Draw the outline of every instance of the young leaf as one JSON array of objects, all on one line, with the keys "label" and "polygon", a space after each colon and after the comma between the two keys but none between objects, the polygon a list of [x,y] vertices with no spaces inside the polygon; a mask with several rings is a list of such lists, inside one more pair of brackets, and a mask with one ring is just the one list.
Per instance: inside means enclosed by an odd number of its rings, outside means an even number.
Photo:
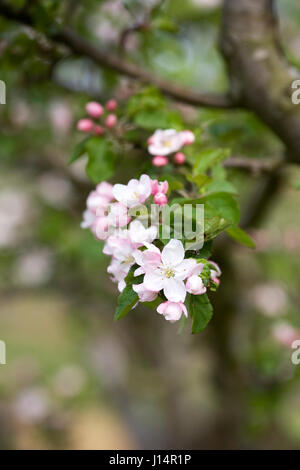
[{"label": "young leaf", "polygon": [[107,140],[97,137],[93,137],[87,141],[86,145],[86,149],[88,153],[89,158],[88,163],[86,167],[86,172],[89,177],[94,183],[98,183],[99,181],[109,179],[113,175],[114,171],[115,154],[114,154],[111,142]]},{"label": "young leaf", "polygon": [[202,174],[216,165],[229,156],[230,151],[229,149],[215,148],[207,149],[203,150],[195,157],[195,161],[193,171],[194,175]]},{"label": "young leaf", "polygon": [[253,240],[244,230],[237,226],[233,226],[226,230],[227,234],[236,241],[247,247],[251,248],[255,248],[256,246],[254,241]]},{"label": "young leaf", "polygon": [[204,330],[207,325],[211,319],[213,314],[213,310],[209,299],[206,293],[201,295],[188,295],[187,302],[187,308],[189,313],[193,320],[192,327],[192,333],[195,334],[199,333]]},{"label": "young leaf", "polygon": [[86,151],[86,145],[90,137],[87,137],[84,139],[76,145],[69,159],[69,162],[67,163],[71,164],[81,157]]}]

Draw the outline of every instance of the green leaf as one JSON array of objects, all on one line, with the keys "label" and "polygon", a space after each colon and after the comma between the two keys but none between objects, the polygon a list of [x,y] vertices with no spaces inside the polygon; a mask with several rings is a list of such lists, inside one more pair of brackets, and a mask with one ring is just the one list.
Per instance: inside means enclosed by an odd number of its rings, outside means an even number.
[{"label": "green leaf", "polygon": [[206,293],[198,296],[189,294],[187,298],[187,308],[189,313],[193,320],[192,327],[192,333],[195,334],[199,333],[204,330],[207,325],[211,319],[213,314],[213,310],[209,299]]},{"label": "green leaf", "polygon": [[128,284],[123,291],[119,296],[118,301],[118,305],[115,312],[114,319],[116,321],[126,316],[136,303],[138,300],[138,296],[136,292],[132,289],[132,284]]},{"label": "green leaf", "polygon": [[193,170],[194,175],[202,174],[228,157],[230,153],[230,149],[215,148],[207,149],[203,150],[198,154],[196,155]]},{"label": "green leaf", "polygon": [[186,174],[186,177],[190,182],[195,183],[199,191],[202,187],[213,181],[212,178],[205,174],[191,175],[193,174]]},{"label": "green leaf", "polygon": [[85,152],[86,154],[86,145],[90,137],[86,137],[86,138],[77,144],[74,149],[69,159],[69,162],[67,163],[71,164],[81,157]]},{"label": "green leaf", "polygon": [[125,279],[126,285],[125,289],[121,293],[118,298],[118,305],[115,312],[114,319],[116,321],[124,317],[131,311],[134,306],[138,301],[138,297],[137,293],[133,290],[132,285],[135,284],[139,284],[143,282],[143,275],[135,277],[134,272],[137,266],[138,265],[133,265],[130,270]]},{"label": "green leaf", "polygon": [[244,230],[237,226],[235,226],[226,230],[227,234],[236,241],[247,247],[251,248],[255,248],[256,246],[254,241],[253,240]]},{"label": "green leaf", "polygon": [[211,173],[212,178],[210,183],[209,181],[205,188],[207,192],[226,192],[231,193],[236,195],[237,191],[233,184],[226,179],[227,177],[227,173],[225,169],[222,165],[223,164],[218,164],[212,168]]},{"label": "green leaf", "polygon": [[231,194],[224,192],[218,192],[216,193],[208,194],[201,199],[204,201],[205,207],[205,212],[211,211],[211,213],[215,215],[217,214],[221,217],[229,221],[234,225],[237,225],[240,219],[240,210],[237,202],[235,198]]},{"label": "green leaf", "polygon": [[99,181],[109,179],[113,175],[115,167],[115,154],[113,150],[113,147],[111,142],[102,138],[97,137],[93,137],[87,141],[86,145],[86,149],[89,157],[86,169],[87,174],[94,183],[98,183]]}]

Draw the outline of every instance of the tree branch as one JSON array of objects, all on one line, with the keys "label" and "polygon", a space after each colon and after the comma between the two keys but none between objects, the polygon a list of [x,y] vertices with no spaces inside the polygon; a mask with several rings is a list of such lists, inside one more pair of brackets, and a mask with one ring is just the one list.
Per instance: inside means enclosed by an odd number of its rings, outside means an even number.
[{"label": "tree branch", "polygon": [[264,173],[271,173],[281,166],[284,160],[283,158],[275,158],[261,159],[257,158],[237,157],[232,157],[224,161],[223,165],[228,168],[234,168],[247,171],[257,175]]},{"label": "tree branch", "polygon": [[[61,26],[54,22],[50,26],[45,34],[50,39],[65,45],[74,53],[88,57],[100,66],[110,68],[119,73],[141,81],[150,84],[157,86],[163,93],[183,102],[194,105],[207,107],[229,109],[236,106],[226,95],[220,95],[208,93],[197,93],[160,77],[158,77],[138,66],[129,62],[110,52],[108,53],[95,46],[70,28]],[[32,18],[26,9],[16,11],[0,0],[0,15],[5,17],[10,20],[30,26],[34,29],[34,23]]]}]

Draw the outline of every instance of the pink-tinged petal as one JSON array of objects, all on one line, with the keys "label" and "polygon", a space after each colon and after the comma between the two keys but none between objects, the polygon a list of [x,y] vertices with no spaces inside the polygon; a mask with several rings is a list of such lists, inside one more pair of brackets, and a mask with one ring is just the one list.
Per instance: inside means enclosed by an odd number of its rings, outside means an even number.
[{"label": "pink-tinged petal", "polygon": [[125,288],[126,286],[126,282],[123,280],[122,280],[118,282],[118,288],[119,292],[122,292]]},{"label": "pink-tinged petal", "polygon": [[187,317],[188,317],[188,312],[186,307],[184,303],[182,303],[181,307],[184,315]]},{"label": "pink-tinged petal", "polygon": [[220,274],[222,274],[220,269],[218,265],[216,265],[218,264],[214,262],[210,260],[209,259],[209,264],[215,267],[215,270],[211,270],[211,277],[216,277],[216,276],[218,277],[222,275]]},{"label": "pink-tinged petal", "polygon": [[164,279],[164,293],[167,299],[173,302],[184,302],[186,295],[186,289],[184,284],[183,281],[178,280],[174,278],[170,278],[168,279]]},{"label": "pink-tinged petal", "polygon": [[188,293],[195,295],[200,295],[206,292],[206,288],[203,283],[202,279],[198,276],[197,275],[193,275],[187,279],[186,285],[186,289]]},{"label": "pink-tinged petal", "polygon": [[141,266],[143,265],[143,253],[145,253],[139,250],[135,250],[133,253],[133,256],[137,264]]},{"label": "pink-tinged petal", "polygon": [[159,187],[158,180],[151,180],[151,194],[154,195],[159,191]]},{"label": "pink-tinged petal", "polygon": [[155,252],[161,254],[160,250],[153,244],[146,242],[144,244],[147,248],[150,251]]},{"label": "pink-tinged petal", "polygon": [[140,176],[140,184],[142,185],[143,191],[143,196],[147,199],[151,194],[151,189],[152,191],[151,185],[151,181],[149,176],[144,174]]},{"label": "pink-tinged petal", "polygon": [[191,270],[189,273],[189,276],[195,275],[199,275],[202,271],[203,269],[203,265],[204,267],[203,263],[197,263],[196,261],[196,264]]},{"label": "pink-tinged petal", "polygon": [[184,253],[184,248],[182,242],[178,240],[174,239],[173,239],[163,248],[162,253],[162,260],[164,264],[172,266],[175,266],[179,264],[183,261],[185,252]]},{"label": "pink-tinged petal", "polygon": [[168,203],[168,199],[166,195],[163,193],[158,192],[158,193],[155,194],[154,199],[154,203],[158,205],[159,206],[163,206],[167,204]]},{"label": "pink-tinged petal", "polygon": [[140,276],[141,275],[145,273],[144,269],[141,267],[137,268],[134,272],[134,277]]},{"label": "pink-tinged petal", "polygon": [[149,291],[151,290],[146,289],[143,283],[141,284],[135,285],[132,285],[133,290],[137,293],[141,302],[150,302],[156,299],[157,295],[157,292]]},{"label": "pink-tinged petal", "polygon": [[164,315],[165,319],[171,322],[172,323],[177,321],[181,319],[182,313],[182,311],[185,315],[187,312],[182,302],[172,302],[168,301],[161,304],[157,307],[157,312],[163,315]]},{"label": "pink-tinged petal", "polygon": [[150,272],[145,274],[144,279],[144,284],[145,288],[154,292],[159,292],[164,286],[164,280],[161,276],[160,273],[154,272]]},{"label": "pink-tinged petal", "polygon": [[157,312],[161,314],[165,314],[164,313],[167,307],[168,303],[169,302],[164,302],[160,304],[157,308]]},{"label": "pink-tinged petal", "polygon": [[105,181],[103,181],[96,186],[96,192],[100,195],[107,198],[110,201],[114,198],[113,193],[113,185]]},{"label": "pink-tinged petal", "polygon": [[196,260],[192,259],[184,259],[180,264],[176,266],[176,279],[184,280],[185,278],[189,276],[191,271],[195,268],[197,264]]},{"label": "pink-tinged petal", "polygon": [[168,181],[164,181],[159,184],[159,189],[158,193],[159,192],[166,194],[167,194],[169,188],[169,184]]}]

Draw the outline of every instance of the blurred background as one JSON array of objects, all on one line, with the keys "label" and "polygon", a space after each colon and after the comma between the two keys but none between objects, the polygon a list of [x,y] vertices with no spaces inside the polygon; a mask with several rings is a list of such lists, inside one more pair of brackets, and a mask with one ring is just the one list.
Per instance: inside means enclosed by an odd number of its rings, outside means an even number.
[{"label": "blurred background", "polygon": [[[119,323],[112,321],[118,292],[105,271],[109,261],[91,234],[80,228],[81,214],[92,186],[85,174],[83,159],[68,167],[70,153],[80,138],[75,128],[77,120],[82,116],[85,103],[93,97],[103,101],[115,96],[122,101],[134,91],[135,84],[113,72],[96,67],[89,59],[60,54],[41,38],[35,39],[30,29],[0,17],[0,79],[7,83],[7,104],[0,106],[0,280],[0,337],[7,345],[7,365],[0,365],[0,449],[120,449],[179,448],[183,449],[246,448],[300,448],[300,367],[291,363],[291,338],[300,338],[299,300],[300,262],[299,204],[300,170],[292,165],[285,170],[284,179],[270,206],[249,230],[258,245],[255,251],[227,242],[225,249],[222,243],[213,258],[220,263],[223,274],[219,291],[212,296],[216,314],[207,330],[199,335],[191,335],[189,329],[179,336],[176,328],[152,311],[139,307]],[[83,35],[110,50],[120,51],[142,66],[194,89],[221,92],[227,89],[226,70],[217,46],[222,0],[165,1],[164,14],[154,28],[132,32],[121,42],[122,33],[144,12],[146,2],[123,2],[119,0],[70,2],[45,1],[47,8],[56,8],[59,2],[62,17]],[[216,144],[230,146],[233,155],[261,158],[280,155],[283,144],[249,112],[217,111],[179,106],[187,121],[198,123]],[[300,4],[295,0],[278,0],[282,42],[292,61],[300,63]],[[239,191],[242,209],[257,189],[261,176],[231,170],[230,178]],[[137,162],[132,159],[119,168],[113,182],[135,177]],[[11,1],[17,7],[26,2]]]}]

